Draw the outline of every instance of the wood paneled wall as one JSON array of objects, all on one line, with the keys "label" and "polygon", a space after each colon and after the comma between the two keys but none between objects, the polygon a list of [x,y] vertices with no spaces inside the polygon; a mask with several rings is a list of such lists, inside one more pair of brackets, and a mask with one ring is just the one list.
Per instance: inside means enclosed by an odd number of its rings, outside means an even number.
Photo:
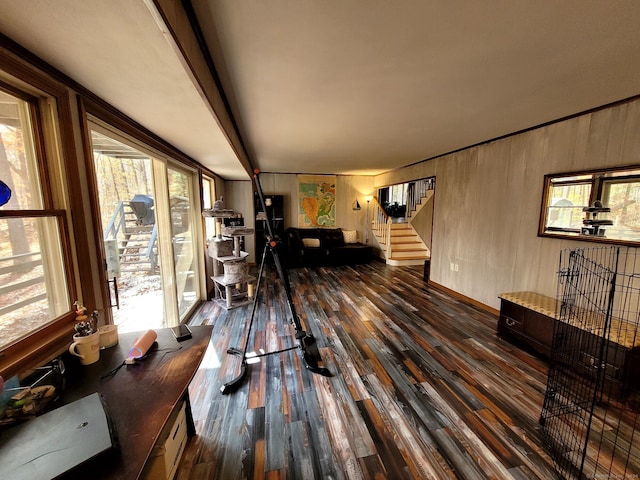
[{"label": "wood paneled wall", "polygon": [[[494,308],[500,307],[496,294],[506,291],[529,290],[552,296],[556,294],[556,276],[560,249],[595,246],[591,243],[537,237],[544,174],[635,164],[640,164],[640,98],[630,101],[545,126],[377,176],[375,180],[376,187],[436,175],[431,272],[432,281]],[[460,265],[457,272],[450,269],[451,263]]]},{"label": "wood paneled wall", "polygon": [[[336,226],[340,227],[345,230],[357,230],[360,241],[364,243],[366,222],[366,195],[374,195],[374,177],[368,176],[357,176],[337,175],[336,180]],[[298,226],[297,205],[298,180],[296,174],[276,174],[262,173],[260,177],[263,193],[273,195],[283,195],[284,199],[285,221],[285,228]],[[243,214],[245,218],[245,225],[253,227],[254,223],[253,214],[253,203],[252,183],[243,181],[226,181],[225,186],[226,195],[225,200],[226,206]],[[255,262],[254,241],[248,241],[246,247],[249,254],[249,262]],[[359,211],[352,211],[352,205],[357,197],[362,209]]]},{"label": "wood paneled wall", "polygon": [[[640,165],[640,99],[636,99],[464,150],[373,177],[357,176],[337,176],[337,225],[345,229],[357,229],[361,240],[365,238],[366,194],[375,194],[375,188],[432,176],[436,176],[436,191],[433,203],[433,232],[425,231],[430,227],[423,223],[422,237],[432,239],[431,280],[445,287],[495,309],[500,308],[497,294],[508,291],[531,290],[555,297],[559,251],[566,248],[588,247],[596,244],[537,236],[544,176],[548,174],[633,164]],[[265,193],[285,195],[286,227],[297,225],[297,176],[293,174],[261,174],[261,180]],[[250,182],[227,182],[226,189],[235,200],[238,187],[251,189]],[[355,213],[350,207],[357,196],[363,210]],[[249,211],[231,203],[230,205],[247,215]],[[451,264],[458,264],[458,272],[450,269]]]},{"label": "wood paneled wall", "polygon": [[[225,208],[231,209],[243,215],[245,226],[249,228],[255,228],[255,222],[253,204],[253,193],[251,181],[225,181],[225,197],[224,195]],[[246,236],[244,250],[249,254],[248,261],[255,264],[255,238],[252,236]]]}]

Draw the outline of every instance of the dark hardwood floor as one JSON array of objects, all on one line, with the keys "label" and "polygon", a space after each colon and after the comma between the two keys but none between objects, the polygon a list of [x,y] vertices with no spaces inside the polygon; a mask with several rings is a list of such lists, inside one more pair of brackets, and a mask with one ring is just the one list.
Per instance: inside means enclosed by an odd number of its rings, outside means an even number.
[{"label": "dark hardwood floor", "polygon": [[[555,478],[555,474],[538,425],[546,381],[547,365],[495,335],[497,318],[426,285],[422,277],[422,267],[391,267],[375,260],[369,266],[289,269],[296,309],[306,329],[317,338],[325,366],[334,374],[329,378],[313,374],[302,366],[300,350],[264,357],[250,367],[244,384],[235,392],[222,396],[220,386],[237,375],[240,359],[226,353],[227,347],[241,347],[252,307],[248,306],[227,311],[213,302],[207,302],[190,323],[215,325],[211,346],[189,391],[198,434],[187,444],[177,479],[301,479],[326,478],[344,479],[463,478]],[[271,351],[295,344],[283,291],[272,268],[263,284],[249,351]]]}]

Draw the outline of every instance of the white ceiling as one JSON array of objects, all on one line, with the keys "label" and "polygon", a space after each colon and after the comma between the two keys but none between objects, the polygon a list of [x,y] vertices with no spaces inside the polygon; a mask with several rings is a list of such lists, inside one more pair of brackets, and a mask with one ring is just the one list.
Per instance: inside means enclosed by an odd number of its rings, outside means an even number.
[{"label": "white ceiling", "polygon": [[182,151],[226,179],[249,179],[218,124],[209,105],[202,99],[174,49],[142,0],[0,0],[0,31]]},{"label": "white ceiling", "polygon": [[236,116],[243,124],[250,147],[260,169],[268,171],[332,173],[374,173],[405,165],[531,127],[640,93],[640,2],[595,0],[446,0],[358,0],[340,1],[298,0],[282,1],[192,0],[211,46],[217,41],[228,73],[227,96],[235,95]]},{"label": "white ceiling", "polygon": [[[640,3],[636,0],[536,0],[437,1],[422,0],[192,0],[251,162],[265,172],[373,174],[413,163],[632,96],[640,94]],[[224,178],[248,178],[207,105],[143,0],[0,0],[0,31],[4,33]]]}]

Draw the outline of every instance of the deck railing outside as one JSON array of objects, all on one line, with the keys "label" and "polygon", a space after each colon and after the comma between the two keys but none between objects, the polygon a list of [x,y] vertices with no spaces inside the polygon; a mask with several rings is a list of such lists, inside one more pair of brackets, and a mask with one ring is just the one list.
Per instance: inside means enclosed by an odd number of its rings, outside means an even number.
[{"label": "deck railing outside", "polygon": [[117,239],[119,231],[125,227],[126,221],[123,201],[119,201],[113,213],[109,223],[104,233],[104,239]]},{"label": "deck railing outside", "polygon": [[[122,232],[127,240],[132,232],[127,227],[127,214],[132,212],[130,201],[119,201],[114,211],[107,227],[104,233],[104,240],[118,240],[118,235]],[[157,254],[154,249],[158,233],[157,226],[157,222],[154,222],[148,245],[144,254],[148,258],[151,265],[152,272],[157,265]],[[126,244],[126,239],[124,243]]]},{"label": "deck railing outside", "polygon": [[17,276],[17,282],[10,282],[0,287],[0,298],[7,300],[1,302],[0,317],[13,311],[47,298],[46,291],[34,293],[25,293],[33,290],[33,286],[44,285],[44,276],[41,272],[42,261],[41,256],[41,252],[31,252],[29,253],[0,258],[0,275]]}]

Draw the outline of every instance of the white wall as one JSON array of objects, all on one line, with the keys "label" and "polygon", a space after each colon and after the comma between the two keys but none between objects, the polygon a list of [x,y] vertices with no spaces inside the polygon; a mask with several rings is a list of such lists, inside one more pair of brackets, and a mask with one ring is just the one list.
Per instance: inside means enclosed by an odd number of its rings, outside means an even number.
[{"label": "white wall", "polygon": [[[570,119],[377,176],[374,182],[378,187],[436,175],[431,272],[431,280],[491,307],[499,308],[498,293],[508,291],[531,290],[551,296],[556,294],[556,275],[560,249],[593,246],[598,244],[541,237],[537,236],[543,188],[543,178],[545,174],[624,165],[640,164],[640,99]],[[458,272],[450,270],[450,263],[459,264]]]}]

